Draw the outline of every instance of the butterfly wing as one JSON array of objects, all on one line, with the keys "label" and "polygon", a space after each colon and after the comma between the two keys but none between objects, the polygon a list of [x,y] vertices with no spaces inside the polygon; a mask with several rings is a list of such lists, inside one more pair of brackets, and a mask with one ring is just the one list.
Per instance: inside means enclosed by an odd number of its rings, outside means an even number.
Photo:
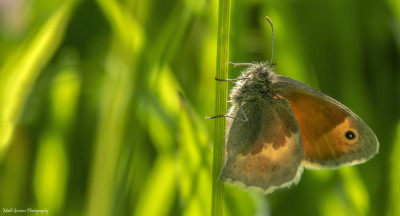
[{"label": "butterfly wing", "polygon": [[220,179],[235,182],[240,182],[249,187],[251,186],[261,188],[264,192],[269,193],[278,188],[288,186],[299,181],[302,169],[299,168],[303,157],[303,152],[300,131],[294,115],[288,103],[284,98],[253,102],[248,102],[241,106],[249,121],[244,121],[245,117],[243,113],[237,105],[233,106],[229,115],[236,115],[235,119],[228,119],[227,130],[227,135],[225,155],[225,162],[220,175]]},{"label": "butterfly wing", "polygon": [[314,89],[302,83],[286,77],[276,75],[273,80],[272,89],[278,97],[282,97],[288,100],[299,125],[302,137],[302,141],[304,149],[304,158],[303,165],[308,168],[333,168],[361,163],[371,158],[378,152],[379,144],[375,135],[372,131],[359,117],[346,107],[337,101]]}]

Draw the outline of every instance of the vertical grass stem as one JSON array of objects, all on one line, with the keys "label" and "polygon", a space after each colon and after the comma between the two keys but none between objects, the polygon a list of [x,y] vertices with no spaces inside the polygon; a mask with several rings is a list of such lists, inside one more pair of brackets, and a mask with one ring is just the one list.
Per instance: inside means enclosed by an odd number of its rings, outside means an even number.
[{"label": "vertical grass stem", "polygon": [[[224,153],[224,135],[226,124],[226,118],[219,118],[215,120],[215,132],[213,157],[212,178],[212,216],[223,216],[223,204],[224,190],[223,183],[218,178],[220,170],[222,166]],[[228,75],[229,40],[230,20],[230,0],[220,0],[219,3],[218,28],[217,53],[217,58],[216,77],[222,79],[227,79]],[[216,114],[225,114],[227,111],[227,82],[216,82]]]}]

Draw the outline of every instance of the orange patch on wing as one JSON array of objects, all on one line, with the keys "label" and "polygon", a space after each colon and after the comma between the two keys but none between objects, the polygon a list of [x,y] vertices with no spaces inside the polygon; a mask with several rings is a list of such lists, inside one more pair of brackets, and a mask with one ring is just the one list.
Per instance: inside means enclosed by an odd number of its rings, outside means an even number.
[{"label": "orange patch on wing", "polygon": [[[285,138],[285,143],[278,148],[274,148],[273,143],[263,143],[261,149],[257,149],[257,151],[251,151],[244,154],[239,154],[231,158],[229,158],[221,173],[221,178],[225,180],[237,181],[241,182],[247,186],[252,186],[261,188],[268,193],[273,191],[274,189],[292,184],[298,182],[300,176],[298,172],[300,162],[303,157],[301,146],[301,138],[299,133],[297,132],[288,137]],[[254,145],[259,147],[263,139],[261,135],[257,140],[258,145]]]},{"label": "orange patch on wing", "polygon": [[[307,139],[307,145],[304,145],[305,159],[311,161],[324,161],[335,160],[339,158],[343,155],[348,154],[349,152],[357,149],[357,146],[355,146],[359,138],[357,131],[354,129],[350,123],[350,119],[348,117],[344,122],[338,125],[334,128],[327,132],[317,136],[311,138],[307,137],[303,137],[303,139]],[[347,131],[351,131],[355,133],[355,138],[351,140],[346,139],[345,135]]]},{"label": "orange patch on wing", "polygon": [[340,146],[331,140],[336,138],[330,134],[335,127],[342,124],[346,118],[346,114],[344,110],[338,109],[328,102],[322,103],[317,101],[313,98],[302,95],[302,97],[293,96],[296,100],[288,100],[299,125],[302,136],[305,158],[311,161],[330,160],[335,159],[340,151]]}]

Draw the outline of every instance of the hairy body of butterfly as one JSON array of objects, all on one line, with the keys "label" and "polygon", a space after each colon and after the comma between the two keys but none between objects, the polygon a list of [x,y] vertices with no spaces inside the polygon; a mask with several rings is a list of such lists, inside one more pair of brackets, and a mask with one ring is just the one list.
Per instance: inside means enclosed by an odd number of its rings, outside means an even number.
[{"label": "hairy body of butterfly", "polygon": [[362,163],[373,157],[378,152],[379,144],[377,138],[369,127],[356,115],[346,107],[335,100],[303,83],[275,74],[268,63],[256,63],[252,64],[243,64],[249,66],[237,80],[235,86],[230,94],[232,105],[228,115],[235,118],[227,118],[227,126],[225,152],[225,162],[220,175],[222,180],[242,183],[246,186],[260,188],[268,194],[278,188],[286,187],[299,182],[303,167],[310,168],[334,168]]}]

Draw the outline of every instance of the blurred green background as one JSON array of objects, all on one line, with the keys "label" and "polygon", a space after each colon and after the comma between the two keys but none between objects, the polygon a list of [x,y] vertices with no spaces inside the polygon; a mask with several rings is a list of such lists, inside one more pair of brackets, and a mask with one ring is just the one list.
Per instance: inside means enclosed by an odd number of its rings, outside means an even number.
[{"label": "blurred green background", "polygon": [[[132,1],[24,0],[0,0],[0,215],[11,215],[3,209],[48,209],[50,215],[209,215],[211,211],[211,172],[214,121],[203,118],[214,114],[218,2],[203,0],[136,0]],[[349,1],[287,0],[231,0],[230,60],[234,62],[268,61],[271,55],[271,30],[264,17],[269,15],[275,26],[275,60],[278,73],[306,83],[337,99],[358,114],[375,132],[380,142],[380,153],[370,161],[359,166],[323,171],[305,170],[299,185],[266,196],[229,185],[225,186],[224,215],[400,215],[400,2],[396,0]],[[237,77],[241,69],[230,67],[230,78]]]}]

